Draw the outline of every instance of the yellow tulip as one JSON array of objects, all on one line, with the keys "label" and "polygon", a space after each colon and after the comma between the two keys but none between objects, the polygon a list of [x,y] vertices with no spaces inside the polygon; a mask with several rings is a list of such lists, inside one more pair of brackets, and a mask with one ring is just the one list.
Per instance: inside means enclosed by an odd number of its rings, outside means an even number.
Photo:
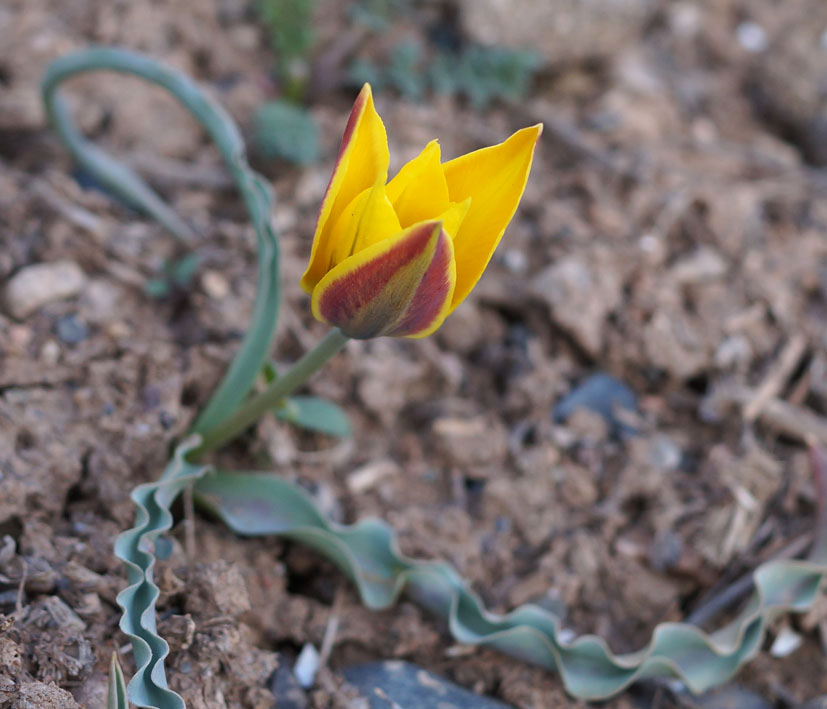
[{"label": "yellow tulip", "polygon": [[389,152],[385,128],[374,106],[370,85],[365,85],[356,100],[345,130],[336,165],[321,206],[317,222],[309,265],[300,282],[311,296],[314,317],[338,328],[349,337],[363,339],[386,335],[418,338],[431,334],[467,296],[481,276],[514,213],[524,191],[532,161],[534,149],[542,129],[541,124],[519,130],[501,144],[484,148],[442,163],[438,141],[432,141],[388,183]]}]

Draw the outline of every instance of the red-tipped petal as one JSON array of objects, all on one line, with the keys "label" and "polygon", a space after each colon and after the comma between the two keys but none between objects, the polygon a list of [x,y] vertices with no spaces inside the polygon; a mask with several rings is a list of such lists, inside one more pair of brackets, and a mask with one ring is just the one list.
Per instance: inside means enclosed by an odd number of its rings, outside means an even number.
[{"label": "red-tipped petal", "polygon": [[382,242],[373,245],[348,258],[326,274],[313,291],[312,308],[316,318],[338,327],[348,336],[359,339],[383,336],[422,337],[434,331],[441,325],[449,310],[456,278],[452,244],[440,222],[431,221],[417,224]]}]

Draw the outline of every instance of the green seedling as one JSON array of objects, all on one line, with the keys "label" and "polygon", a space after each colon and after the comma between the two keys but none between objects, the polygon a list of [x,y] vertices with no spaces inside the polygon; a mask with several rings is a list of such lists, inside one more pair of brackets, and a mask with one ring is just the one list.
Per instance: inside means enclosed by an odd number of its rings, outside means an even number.
[{"label": "green seedling", "polygon": [[147,280],[144,287],[146,294],[153,298],[160,299],[167,298],[177,292],[188,292],[191,288],[192,282],[200,265],[200,260],[197,254],[189,253],[177,259],[164,261],[162,273],[159,277]]}]

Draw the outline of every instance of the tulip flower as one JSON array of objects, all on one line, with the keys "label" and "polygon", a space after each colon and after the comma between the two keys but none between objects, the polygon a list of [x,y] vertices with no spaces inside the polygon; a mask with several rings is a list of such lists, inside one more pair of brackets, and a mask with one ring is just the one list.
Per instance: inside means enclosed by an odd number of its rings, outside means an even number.
[{"label": "tulip flower", "polygon": [[521,129],[501,144],[481,149],[443,163],[438,142],[432,141],[388,182],[389,154],[386,130],[374,106],[370,85],[364,85],[349,117],[333,173],[318,216],[309,265],[301,280],[302,288],[312,295],[312,313],[319,320],[339,328],[346,336],[363,339],[380,336],[423,337],[434,332],[471,291],[484,271],[515,212],[524,191],[542,125]]}]

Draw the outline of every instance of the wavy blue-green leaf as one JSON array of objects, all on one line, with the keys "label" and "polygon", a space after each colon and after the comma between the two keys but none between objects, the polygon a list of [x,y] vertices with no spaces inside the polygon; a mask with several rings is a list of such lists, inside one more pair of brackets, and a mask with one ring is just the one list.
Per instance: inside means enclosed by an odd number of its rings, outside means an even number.
[{"label": "wavy blue-green leaf", "polygon": [[569,694],[582,699],[604,699],[618,693],[640,678],[679,677],[693,692],[702,692],[727,680],[760,649],[769,618],[782,611],[804,612],[812,606],[827,571],[827,559],[772,561],[761,566],[754,572],[755,592],[743,610],[728,624],[711,635],[690,624],[662,623],[656,627],[649,645],[634,653],[614,654],[602,639],[589,634],[571,641],[561,638],[560,620],[539,606],[525,605],[505,615],[490,614],[454,568],[445,563],[412,560],[400,553],[392,529],[379,520],[366,519],[348,527],[327,521],[300,487],[268,474],[217,471],[200,478],[195,484],[196,500],[239,534],[254,536],[275,534],[301,542],[333,561],[355,584],[365,606],[376,609],[388,608],[403,593],[446,620],[453,636],[462,643],[491,647],[518,658],[558,672]]},{"label": "wavy blue-green leaf", "polygon": [[[273,198],[268,183],[249,168],[240,131],[225,110],[186,76],[146,56],[118,48],[99,47],[73,53],[51,63],[41,85],[43,104],[51,125],[73,158],[110,191],[154,218],[181,239],[190,240],[195,232],[136,174],[84,139],[74,126],[67,107],[58,93],[60,83],[78,74],[103,70],[136,76],[165,88],[195,117],[215,143],[242,196],[257,237],[257,291],[250,324],[234,360],[191,429],[197,434],[216,430],[247,395],[268,354],[276,324],[280,296],[278,246],[270,221]],[[169,521],[168,506],[183,486],[169,481],[170,477],[191,475],[204,470],[204,466],[191,466],[183,460],[180,447],[159,487],[141,486],[132,493],[138,509],[136,528],[120,537],[115,551],[127,564],[130,587],[120,595],[124,612],[120,627],[130,636],[139,670],[128,686],[134,704],[161,709],[178,709],[184,705],[178,696],[166,688],[163,662],[169,647],[155,632],[154,606],[158,591],[152,580],[153,552],[146,546]]]},{"label": "wavy blue-green leaf", "polygon": [[137,670],[128,687],[129,698],[136,705],[153,709],[184,709],[185,705],[180,696],[168,688],[163,665],[170,647],[157,632],[155,607],[160,592],[153,578],[156,559],[153,547],[159,536],[171,528],[173,520],[169,508],[178,495],[209,469],[208,465],[188,463],[187,456],[200,442],[200,437],[195,434],[179,445],[159,481],[138,486],[130,493],[137,510],[135,526],[118,537],[115,547],[116,556],[124,562],[127,570],[128,585],[116,598],[123,612],[119,627],[131,640]]},{"label": "wavy blue-green leaf", "polygon": [[135,173],[83,138],[74,126],[67,107],[57,91],[60,84],[73,76],[92,71],[108,71],[137,76],[169,91],[199,122],[218,148],[229,172],[243,198],[257,237],[258,265],[257,291],[251,321],[237,354],[221,382],[195,422],[192,432],[204,433],[219,426],[248,393],[258,372],[266,360],[276,325],[280,293],[278,274],[278,245],[269,220],[273,199],[269,183],[249,168],[242,136],[231,116],[194,82],[185,75],[144,55],[119,48],[97,47],[67,55],[52,63],[45,74],[41,88],[44,106],[51,125],[72,157],[108,189],[156,220],[178,236],[187,240],[194,236],[192,229]]}]

